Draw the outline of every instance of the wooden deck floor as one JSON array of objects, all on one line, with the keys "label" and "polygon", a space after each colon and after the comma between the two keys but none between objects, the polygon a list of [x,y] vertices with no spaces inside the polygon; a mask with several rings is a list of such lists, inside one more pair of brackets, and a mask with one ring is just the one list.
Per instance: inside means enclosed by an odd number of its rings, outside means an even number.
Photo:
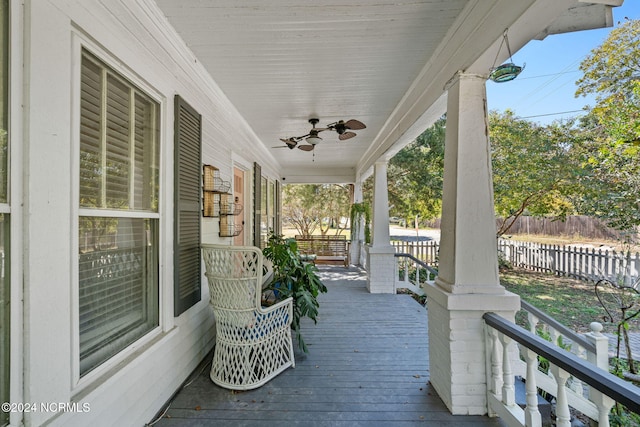
[{"label": "wooden deck floor", "polygon": [[179,392],[162,418],[154,425],[160,427],[191,426],[360,426],[393,426],[416,425],[447,426],[503,426],[501,420],[478,416],[452,416],[429,384],[427,324],[425,308],[406,295],[368,294],[365,276],[358,269],[333,266],[321,266],[321,275],[330,292],[321,296],[320,316],[317,326],[310,322],[304,324],[303,335],[309,348],[308,355],[296,350],[296,365],[257,390],[235,393],[217,386],[209,379],[210,359],[205,361],[194,381]]}]

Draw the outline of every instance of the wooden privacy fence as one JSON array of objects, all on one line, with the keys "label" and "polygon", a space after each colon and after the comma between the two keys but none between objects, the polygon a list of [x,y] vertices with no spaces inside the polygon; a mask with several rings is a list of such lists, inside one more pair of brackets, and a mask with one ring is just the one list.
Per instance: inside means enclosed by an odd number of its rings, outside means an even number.
[{"label": "wooden privacy fence", "polygon": [[[615,283],[621,284],[632,285],[638,282],[640,274],[640,254],[629,252],[580,247],[541,244],[503,239],[498,239],[498,250],[501,257],[515,267],[522,268],[533,271],[545,272],[563,276],[573,277],[581,280],[596,281],[600,279],[607,279]],[[409,242],[403,241],[393,241],[392,245],[396,248],[396,253],[407,253],[431,265],[437,265],[439,247],[439,243],[435,241]]]},{"label": "wooden privacy fence", "polygon": [[[510,235],[529,234],[561,236],[579,236],[591,239],[619,239],[623,237],[621,233],[609,227],[601,220],[587,216],[574,215],[567,216],[565,220],[559,220],[556,218],[542,218],[527,216],[518,217],[514,223],[509,229],[506,234]],[[431,228],[439,229],[441,225],[441,218],[423,222],[423,224]],[[498,227],[503,223],[504,219],[498,218],[495,223]]]}]

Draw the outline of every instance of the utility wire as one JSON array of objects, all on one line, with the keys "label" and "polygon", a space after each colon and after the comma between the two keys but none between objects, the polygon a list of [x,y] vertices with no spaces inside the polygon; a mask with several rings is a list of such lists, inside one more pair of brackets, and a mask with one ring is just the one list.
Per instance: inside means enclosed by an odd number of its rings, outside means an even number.
[{"label": "utility wire", "polygon": [[[558,73],[557,73],[550,79],[542,83],[535,88],[524,96],[520,98],[516,103],[515,101],[516,106],[520,105],[521,103],[526,102],[530,106],[546,98],[546,95],[540,93],[544,90],[558,79],[559,75],[567,71],[575,66],[578,62],[582,60],[584,56],[574,60]],[[537,96],[538,100],[533,103],[532,98]]]},{"label": "utility wire", "polygon": [[519,76],[518,81],[528,79],[532,79],[546,77],[551,77],[565,74],[574,73],[580,72],[580,70],[573,70],[569,71],[565,71],[551,74],[540,75],[536,76],[520,77]]},{"label": "utility wire", "polygon": [[565,114],[572,113],[581,112],[586,113],[586,111],[582,109],[580,110],[575,110],[560,112],[550,113],[535,115],[520,117],[520,116],[515,118],[522,119],[532,118],[539,117],[548,116]]}]

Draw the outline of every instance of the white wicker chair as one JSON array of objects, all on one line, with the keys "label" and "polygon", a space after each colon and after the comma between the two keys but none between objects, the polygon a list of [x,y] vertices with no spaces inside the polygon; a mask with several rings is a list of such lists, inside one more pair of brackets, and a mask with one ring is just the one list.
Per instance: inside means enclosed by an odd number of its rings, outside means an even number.
[{"label": "white wicker chair", "polygon": [[210,292],[210,300],[216,320],[216,340],[210,377],[214,383],[229,389],[246,390],[259,387],[267,382],[290,366],[295,366],[291,334],[291,323],[293,315],[293,306],[291,298],[266,308],[261,307],[263,257],[261,251],[255,247],[245,247],[202,244],[202,250]]}]

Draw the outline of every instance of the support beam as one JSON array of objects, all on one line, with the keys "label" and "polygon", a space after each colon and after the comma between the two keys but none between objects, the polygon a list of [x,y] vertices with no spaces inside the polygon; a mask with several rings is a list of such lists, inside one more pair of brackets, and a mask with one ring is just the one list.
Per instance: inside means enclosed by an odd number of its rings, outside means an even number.
[{"label": "support beam", "polygon": [[429,322],[431,383],[453,414],[487,414],[487,369],[485,353],[485,337],[482,316],[487,311],[496,312],[512,320],[519,305],[519,297],[506,291],[500,284],[498,274],[496,228],[494,214],[490,151],[486,105],[485,80],[483,76],[459,74],[453,78],[448,89],[447,120],[439,272],[435,284],[426,287]]},{"label": "support beam", "polygon": [[368,281],[368,288],[371,293],[395,293],[395,283],[394,279],[395,269],[394,247],[390,244],[389,225],[389,217],[387,175],[387,161],[380,161],[375,163],[374,168],[374,190],[372,216],[373,227],[372,234],[372,243],[369,249],[367,259]]}]

